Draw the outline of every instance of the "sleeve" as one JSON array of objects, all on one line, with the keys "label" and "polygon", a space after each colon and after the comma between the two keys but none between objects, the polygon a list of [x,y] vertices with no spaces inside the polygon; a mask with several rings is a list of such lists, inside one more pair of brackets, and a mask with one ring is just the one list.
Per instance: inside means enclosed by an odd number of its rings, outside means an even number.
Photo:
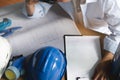
[{"label": "sleeve", "polygon": [[104,38],[104,49],[113,53],[114,55],[117,50],[120,42],[120,8],[117,2],[117,0],[104,0],[106,1],[102,4],[104,4],[103,8],[105,15],[105,19],[109,26],[109,28],[112,33]]},{"label": "sleeve", "polygon": [[52,4],[47,3],[43,2],[39,2],[35,4],[35,9],[33,15],[34,16],[28,16],[27,13],[26,8],[24,3],[24,5],[22,11],[22,12],[26,17],[31,18],[38,18],[43,17],[47,14],[49,10],[52,6]]},{"label": "sleeve", "polygon": [[74,21],[74,6],[72,1],[68,1],[70,2],[60,2],[58,3],[65,11]]}]

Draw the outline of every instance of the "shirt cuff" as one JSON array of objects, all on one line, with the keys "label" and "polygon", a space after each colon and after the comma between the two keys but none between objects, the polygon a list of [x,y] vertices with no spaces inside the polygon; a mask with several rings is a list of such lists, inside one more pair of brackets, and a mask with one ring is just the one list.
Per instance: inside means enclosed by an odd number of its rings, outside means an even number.
[{"label": "shirt cuff", "polygon": [[113,53],[114,55],[116,51],[119,44],[119,43],[116,42],[118,41],[113,40],[107,36],[104,38],[104,49]]},{"label": "shirt cuff", "polygon": [[43,2],[39,2],[35,4],[35,8],[34,12],[32,16],[28,16],[27,13],[25,5],[24,6],[22,10],[22,12],[26,17],[31,18],[38,18],[43,17],[47,14],[49,10],[52,6],[53,5]]}]

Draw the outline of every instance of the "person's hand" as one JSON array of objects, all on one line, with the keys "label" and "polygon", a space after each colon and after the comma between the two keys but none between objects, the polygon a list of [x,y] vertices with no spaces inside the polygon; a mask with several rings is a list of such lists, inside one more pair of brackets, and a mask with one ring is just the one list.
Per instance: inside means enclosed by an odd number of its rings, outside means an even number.
[{"label": "person's hand", "polygon": [[72,0],[70,0],[56,0],[59,2],[68,2]]},{"label": "person's hand", "polygon": [[26,8],[27,14],[28,16],[32,16],[34,12],[35,8],[35,4],[39,2],[38,0],[26,0],[26,1],[25,5],[26,3]]},{"label": "person's hand", "polygon": [[34,4],[40,1],[38,0],[25,0],[27,4]]},{"label": "person's hand", "polygon": [[[111,65],[110,64],[111,61],[106,61],[108,62],[104,61],[99,61],[101,62],[97,65],[93,78],[93,80],[108,80],[107,77],[108,79],[108,75],[107,72],[111,69],[109,69]],[[109,63],[109,64],[108,65],[108,63]]]},{"label": "person's hand", "polygon": [[91,80],[108,80],[110,71],[112,64],[111,66],[111,62],[113,58],[113,54],[111,53],[107,53],[99,63],[96,68],[95,71],[94,76],[93,74],[93,79]]}]

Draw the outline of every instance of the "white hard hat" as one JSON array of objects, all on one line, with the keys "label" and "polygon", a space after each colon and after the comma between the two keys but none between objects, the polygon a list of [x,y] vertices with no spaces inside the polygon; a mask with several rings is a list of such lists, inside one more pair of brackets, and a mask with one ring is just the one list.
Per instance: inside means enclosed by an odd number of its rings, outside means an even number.
[{"label": "white hard hat", "polygon": [[0,36],[0,79],[3,74],[5,70],[11,55],[12,51],[12,49],[8,41],[7,42],[7,38],[6,40],[5,38]]}]

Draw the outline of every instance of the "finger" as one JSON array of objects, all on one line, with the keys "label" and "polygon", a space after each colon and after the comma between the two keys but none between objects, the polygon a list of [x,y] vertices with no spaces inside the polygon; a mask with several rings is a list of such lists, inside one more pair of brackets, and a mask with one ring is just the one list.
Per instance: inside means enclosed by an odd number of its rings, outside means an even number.
[{"label": "finger", "polygon": [[107,80],[107,77],[105,75],[103,80]]},{"label": "finger", "polygon": [[108,80],[108,78],[105,74],[104,76],[104,80]]},{"label": "finger", "polygon": [[107,77],[105,73],[104,72],[101,78],[103,78],[100,80],[107,80]]},{"label": "finger", "polygon": [[105,80],[107,80],[106,76],[104,79]]},{"label": "finger", "polygon": [[94,80],[99,80],[100,76],[101,78],[102,73],[101,70],[98,74],[97,72],[95,76],[93,79]]},{"label": "finger", "polygon": [[39,2],[39,0],[26,0],[27,3],[34,3]]},{"label": "finger", "polygon": [[97,70],[96,68],[92,77],[93,80],[97,74]]},{"label": "finger", "polygon": [[33,2],[33,0],[25,0],[28,2]]},{"label": "finger", "polygon": [[33,3],[33,0],[26,0],[26,3],[31,3],[29,4]]},{"label": "finger", "polygon": [[101,80],[105,80],[106,76],[105,78],[105,74],[104,73],[101,77]]},{"label": "finger", "polygon": [[40,1],[38,0],[33,0],[36,1]]},{"label": "finger", "polygon": [[71,0],[56,0],[59,2],[69,2]]},{"label": "finger", "polygon": [[34,0],[35,3],[40,1],[38,0]]}]

